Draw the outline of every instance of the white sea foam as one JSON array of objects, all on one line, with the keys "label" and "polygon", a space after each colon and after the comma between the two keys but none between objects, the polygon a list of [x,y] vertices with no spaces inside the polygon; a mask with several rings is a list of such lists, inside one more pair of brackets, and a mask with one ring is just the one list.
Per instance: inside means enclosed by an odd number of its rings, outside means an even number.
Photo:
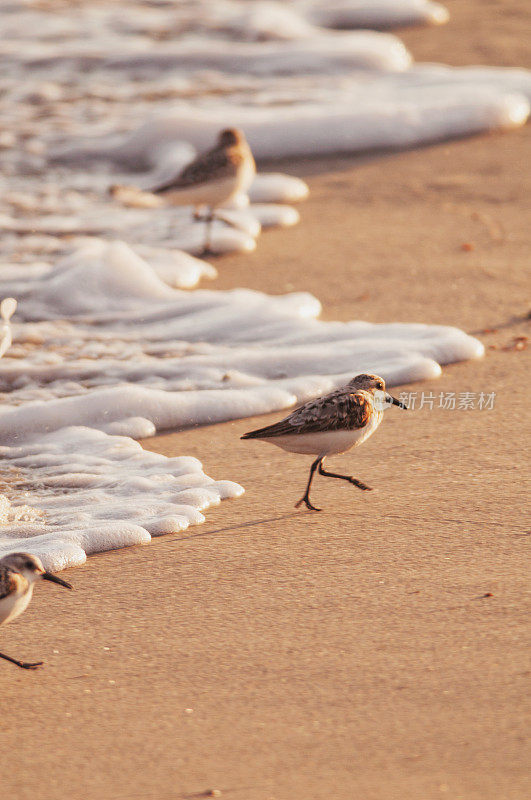
[{"label": "white sea foam", "polygon": [[[92,69],[127,70],[134,69],[146,78],[162,69],[199,70],[212,70],[230,74],[263,75],[310,73],[332,73],[347,69],[369,69],[402,70],[411,65],[411,57],[403,43],[393,35],[367,31],[355,31],[346,33],[321,33],[319,37],[301,40],[261,42],[257,45],[253,43],[232,43],[230,48],[216,49],[208,42],[197,42],[185,43],[178,49],[162,46],[151,52],[136,51],[129,53],[101,57],[95,53],[88,60]],[[68,52],[59,57],[55,54],[47,58],[44,54],[27,62],[29,66],[47,67],[50,59],[55,68],[59,61],[72,69],[87,63],[87,56]]]},{"label": "white sea foam", "polygon": [[[203,278],[214,279],[218,274],[217,269],[206,261],[194,257],[185,252],[173,249],[151,247],[140,244],[134,248],[137,254],[148,261],[160,279],[169,285],[176,288],[189,289],[195,287]],[[96,247],[101,246],[101,242],[95,239]]]},{"label": "white sea foam", "polygon": [[138,544],[147,544],[153,536],[181,531],[204,520],[203,511],[227,498],[240,496],[244,489],[229,481],[215,481],[204,474],[199,460],[188,457],[170,458],[146,451],[132,439],[82,427],[62,427],[57,431],[34,438],[21,434],[22,444],[0,447],[4,470],[0,540],[0,555],[19,550],[29,550],[40,557],[47,568],[56,570],[84,563],[87,554]]},{"label": "white sea foam", "polygon": [[301,7],[305,9],[308,19],[316,25],[340,29],[369,27],[376,28],[384,28],[416,24],[442,24],[448,22],[449,14],[445,7],[429,0],[370,0],[334,0],[325,3],[317,2],[308,2],[303,1]]},{"label": "white sea foam", "polygon": [[[243,493],[243,487],[230,481],[215,481],[203,473],[200,461],[189,457],[167,457],[145,451],[133,439],[120,435],[125,428],[130,436],[152,436],[156,429],[152,422],[141,417],[111,422],[104,413],[100,431],[77,425],[68,428],[67,418],[56,417],[53,425],[20,424],[11,437],[0,436],[2,443],[12,439],[13,444],[0,446],[3,470],[0,499],[0,557],[10,552],[29,550],[41,558],[46,568],[56,570],[84,563],[87,554],[133,545],[148,543],[153,536],[177,532],[204,521],[203,511],[225,499],[237,497]],[[0,312],[3,322],[0,341],[0,357],[7,351],[12,339],[10,320],[18,305],[13,298],[5,298],[0,304]],[[40,342],[30,325],[25,334],[26,344]],[[43,361],[38,352],[33,359],[38,363]]]},{"label": "white sea foam", "polygon": [[[258,158],[290,157],[381,148],[403,148],[456,136],[522,125],[529,113],[531,79],[528,71],[490,68],[449,68],[438,65],[414,65],[403,43],[394,35],[370,31],[335,31],[326,26],[346,27],[441,22],[448,16],[439,4],[423,0],[334,1],[294,0],[290,3],[195,0],[191,3],[148,6],[134,0],[120,16],[120,3],[104,6],[83,2],[71,8],[25,6],[15,16],[12,5],[0,9],[5,37],[0,47],[3,76],[0,104],[8,128],[0,138],[4,171],[13,184],[0,200],[0,214],[12,235],[2,247],[8,260],[28,260],[24,254],[63,249],[58,237],[91,235],[125,239],[131,245],[165,246],[199,255],[207,242],[204,224],[191,224],[188,210],[153,210],[153,198],[142,197],[137,208],[123,209],[104,194],[110,183],[135,184],[144,189],[179,172],[197,151],[211,146],[221,126],[241,124]],[[220,223],[213,225],[210,250],[252,252],[260,226],[294,224],[298,217],[295,211],[262,209],[256,223],[247,214],[235,230]],[[250,192],[253,202],[291,203],[302,198],[306,190],[267,176],[258,176]],[[48,181],[37,193],[32,187],[45,169]],[[24,146],[18,149],[11,130],[17,130]],[[53,194],[49,188],[59,185],[69,190]]]},{"label": "white sea foam", "polygon": [[270,0],[256,0],[249,4],[219,2],[212,4],[208,16],[203,18],[203,25],[212,30],[219,30],[240,39],[259,41],[270,39],[301,39],[316,36],[316,26],[339,29],[366,28],[388,28],[402,25],[421,24],[442,24],[448,21],[449,15],[443,5],[427,0],[329,0],[325,3],[320,0],[293,0],[281,3]]},{"label": "white sea foam", "polygon": [[0,363],[0,383],[14,408],[0,412],[0,442],[16,441],[19,436],[34,435],[77,424],[108,429],[109,424],[118,425],[121,432],[139,436],[139,420],[148,420],[156,430],[213,422],[284,408],[342,382],[355,372],[371,369],[382,374],[390,384],[439,375],[441,364],[482,355],[482,344],[456,329],[439,326],[319,322],[320,303],[310,295],[303,293],[274,297],[243,289],[224,292],[196,291],[192,294],[172,289],[158,277],[155,270],[124,243],[96,243],[66,257],[50,275],[19,282],[19,317],[28,321],[14,326],[14,349]]},{"label": "white sea foam", "polygon": [[[147,162],[150,152],[171,152],[171,144],[185,140],[199,150],[205,149],[214,139],[221,126],[228,124],[240,126],[244,130],[256,158],[288,157],[381,149],[397,149],[497,129],[510,129],[522,125],[529,116],[531,93],[531,71],[500,68],[447,68],[436,64],[413,67],[405,73],[375,74],[368,76],[350,76],[323,97],[299,97],[297,102],[279,105],[273,115],[269,107],[232,104],[228,106],[212,102],[208,108],[189,109],[178,103],[173,111],[164,111],[116,143],[115,138],[104,137],[54,151],[57,157],[77,161],[90,157],[113,162],[118,153],[121,163],[129,164]],[[158,170],[166,176],[173,171],[158,158]],[[271,179],[272,195],[278,200],[281,189],[274,192]]]},{"label": "white sea foam", "polygon": [[249,190],[249,197],[252,203],[268,203],[272,202],[291,203],[303,200],[308,196],[309,191],[308,186],[302,179],[291,176],[287,176],[279,173],[259,173],[256,176]]}]

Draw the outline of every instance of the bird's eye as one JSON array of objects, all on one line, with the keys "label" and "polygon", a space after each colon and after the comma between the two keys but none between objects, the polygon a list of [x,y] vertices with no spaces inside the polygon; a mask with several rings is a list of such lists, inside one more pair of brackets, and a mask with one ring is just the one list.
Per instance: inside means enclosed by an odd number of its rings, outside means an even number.
[{"label": "bird's eye", "polygon": [[377,384],[377,389],[382,390],[383,390],[384,387],[382,382],[380,380]]}]

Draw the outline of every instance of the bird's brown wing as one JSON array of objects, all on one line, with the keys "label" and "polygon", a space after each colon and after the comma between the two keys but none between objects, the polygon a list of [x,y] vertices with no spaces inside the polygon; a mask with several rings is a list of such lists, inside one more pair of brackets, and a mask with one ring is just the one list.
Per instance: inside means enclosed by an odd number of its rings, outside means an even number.
[{"label": "bird's brown wing", "polygon": [[297,409],[284,419],[272,425],[244,434],[241,439],[258,438],[268,438],[287,435],[304,434],[336,430],[353,430],[365,427],[372,413],[372,406],[370,398],[366,392],[361,390],[352,393],[341,389],[333,392],[326,396],[309,402]]},{"label": "bird's brown wing", "polygon": [[18,588],[18,584],[17,575],[7,567],[0,565],[0,600],[5,597],[8,596]]},{"label": "bird's brown wing", "polygon": [[234,177],[242,158],[239,153],[233,149],[219,147],[200,155],[183,169],[179,175],[152,189],[152,193],[160,193],[174,189],[200,185],[204,183]]}]

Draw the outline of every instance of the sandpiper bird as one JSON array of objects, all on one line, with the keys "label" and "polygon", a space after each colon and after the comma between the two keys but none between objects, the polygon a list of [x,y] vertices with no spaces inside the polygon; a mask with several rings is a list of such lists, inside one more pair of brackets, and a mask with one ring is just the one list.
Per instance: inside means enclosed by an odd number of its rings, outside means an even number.
[{"label": "sandpiper bird", "polygon": [[289,452],[318,455],[311,467],[306,490],[302,498],[295,504],[297,508],[304,502],[309,510],[320,511],[310,502],[309,493],[316,468],[320,475],[346,480],[362,490],[370,490],[370,487],[353,477],[326,471],[322,466],[326,456],[342,453],[362,443],[376,430],[382,419],[384,409],[391,404],[407,410],[406,405],[385,392],[385,382],[381,377],[371,374],[359,374],[344,387],[302,405],[284,419],[272,425],[243,434],[242,439],[261,439],[272,443]]},{"label": "sandpiper bird", "polygon": [[[39,578],[56,583],[67,588],[72,589],[70,584],[45,570],[39,558],[26,553],[12,553],[0,559],[0,625],[10,622],[25,611],[32,597],[33,585]],[[0,652],[0,657],[24,669],[33,669],[43,664],[43,662],[30,663],[17,660]]]},{"label": "sandpiper bird", "polygon": [[191,205],[195,208],[194,219],[202,219],[200,208],[207,206],[206,220],[208,225],[205,251],[208,251],[210,243],[210,229],[215,208],[229,201],[237,194],[247,192],[256,173],[254,157],[242,131],[236,128],[229,128],[220,132],[215,147],[201,154],[184,168],[178,175],[154,187],[149,191],[164,196],[173,205]]}]

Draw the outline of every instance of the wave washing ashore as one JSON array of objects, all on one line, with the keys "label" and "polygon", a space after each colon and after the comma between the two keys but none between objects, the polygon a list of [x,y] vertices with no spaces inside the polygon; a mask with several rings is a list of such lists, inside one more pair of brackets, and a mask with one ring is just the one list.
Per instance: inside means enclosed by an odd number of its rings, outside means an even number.
[{"label": "wave washing ashore", "polygon": [[[235,483],[208,478],[195,458],[163,456],[145,451],[133,440],[163,430],[248,416],[287,408],[338,387],[360,372],[378,372],[390,385],[437,376],[445,363],[482,356],[482,344],[458,329],[425,325],[321,322],[319,300],[305,293],[274,297],[246,289],[184,291],[217,274],[209,263],[193,257],[205,244],[205,223],[192,221],[190,208],[172,208],[145,191],[115,199],[107,192],[112,183],[146,187],[171,178],[199,151],[212,146],[221,127],[241,124],[257,158],[406,145],[498,127],[511,127],[526,121],[531,85],[529,73],[517,70],[415,66],[400,40],[388,33],[331,29],[446,20],[440,5],[419,1],[327,4],[295,1],[291,3],[158,3],[104,4],[24,4],[23,8],[5,5],[0,14],[7,36],[0,45],[0,106],[7,124],[0,138],[0,160],[7,187],[0,200],[2,226],[0,296],[17,298],[18,308],[12,324],[13,343],[0,362],[0,450],[4,463],[0,518],[0,553],[30,549],[51,570],[82,563],[88,553],[134,544],[202,522],[205,509],[244,490]],[[246,196],[241,196],[212,226],[211,248],[251,252],[262,226],[296,224],[299,213],[290,205],[306,197],[307,186],[295,177],[258,173]],[[10,335],[8,305],[3,333]]]}]

